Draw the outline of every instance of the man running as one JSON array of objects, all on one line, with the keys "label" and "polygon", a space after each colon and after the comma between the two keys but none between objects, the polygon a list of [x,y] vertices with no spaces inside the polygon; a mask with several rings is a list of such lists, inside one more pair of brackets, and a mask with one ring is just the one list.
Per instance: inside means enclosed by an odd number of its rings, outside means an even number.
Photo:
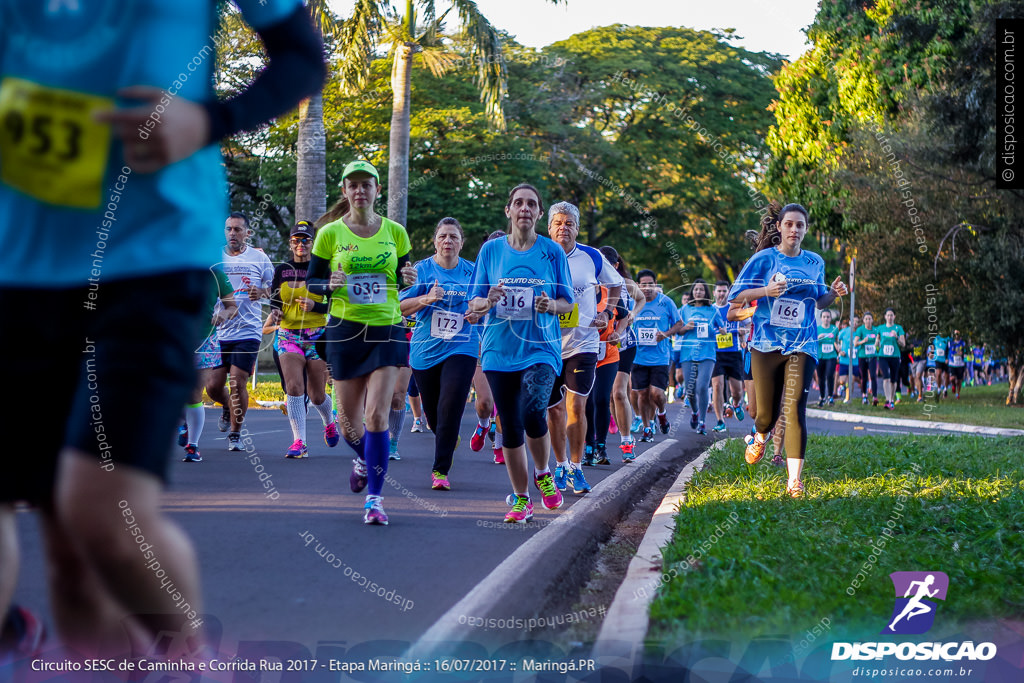
[{"label": "man running", "polygon": [[[548,404],[547,418],[556,465],[554,480],[559,490],[565,490],[570,483],[575,494],[589,493],[590,487],[584,476],[582,468],[587,427],[586,416],[586,403],[594,384],[598,351],[601,344],[600,333],[609,323],[620,295],[623,279],[597,249],[575,242],[579,232],[579,212],[576,206],[567,202],[557,202],[550,207],[548,231],[551,239],[561,246],[568,260],[575,300],[570,312],[559,316],[562,348],[562,369],[554,383]],[[597,289],[601,284],[608,288],[607,306],[601,313],[597,312]],[[585,464],[594,465],[593,454],[591,450]],[[568,460],[566,454],[566,436],[569,446]]]},{"label": "man running", "polygon": [[962,338],[959,330],[954,330],[953,336],[948,345],[948,355],[949,383],[952,387],[954,391],[954,398],[959,399],[961,389],[965,375],[966,369],[966,357],[967,345],[966,341]]},{"label": "man running", "polygon": [[947,354],[950,338],[937,335],[932,340],[932,345],[934,348],[935,372],[935,377],[938,387],[936,393],[942,397],[948,396],[949,373],[948,370],[948,356]]},{"label": "man running", "polygon": [[683,324],[675,304],[665,295],[657,291],[656,274],[651,270],[645,269],[638,272],[638,283],[643,292],[646,304],[635,318],[634,326],[637,334],[638,349],[631,374],[634,390],[638,391],[638,407],[642,419],[643,431],[640,442],[654,442],[653,421],[656,414],[663,433],[668,433],[669,426],[665,412],[666,394],[670,348],[669,338],[683,331]]},{"label": "man running", "polygon": [[[740,422],[745,418],[742,404],[744,371],[742,347],[745,337],[747,328],[737,321],[727,321],[725,334],[715,334],[716,344],[716,362],[712,374],[713,408],[718,422],[712,431],[721,432],[726,431],[724,419],[731,411]],[[726,297],[732,284],[724,280],[718,280],[714,289],[714,307],[724,322],[727,318],[727,312],[730,307]],[[724,399],[726,381],[730,390],[731,401],[727,404]]]},{"label": "man running", "polygon": [[[240,432],[248,406],[247,380],[254,371],[262,338],[262,313],[259,301],[271,295],[274,272],[273,264],[264,252],[245,243],[251,232],[248,218],[242,213],[235,212],[230,214],[225,223],[226,246],[221,266],[231,282],[239,313],[236,317],[221,326],[218,335],[221,348],[221,366],[210,373],[206,391],[210,398],[224,407],[218,426],[221,431],[228,431],[228,451],[241,451]],[[225,390],[225,380],[230,388]]]}]

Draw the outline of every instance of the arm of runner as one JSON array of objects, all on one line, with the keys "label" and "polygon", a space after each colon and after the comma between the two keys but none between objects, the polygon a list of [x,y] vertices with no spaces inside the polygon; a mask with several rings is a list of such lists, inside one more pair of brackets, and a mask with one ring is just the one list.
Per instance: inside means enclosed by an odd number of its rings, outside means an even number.
[{"label": "arm of runner", "polygon": [[816,308],[821,309],[828,308],[838,297],[846,295],[847,291],[847,287],[843,282],[841,276],[837,276],[831,285],[828,292],[816,300]]},{"label": "arm of runner", "polygon": [[[401,300],[400,305],[401,314],[404,316],[412,315],[444,298],[444,289],[439,283],[436,278],[426,293],[417,295],[413,294]],[[420,290],[427,285],[424,284],[413,286]]]},{"label": "arm of runner", "polygon": [[626,280],[626,287],[634,303],[633,309],[630,313],[626,324],[632,324],[646,305],[646,299],[640,286],[634,280]]},{"label": "arm of runner", "polygon": [[314,254],[311,258],[307,271],[306,288],[311,293],[329,296],[332,290],[330,283],[331,276],[330,261]]}]

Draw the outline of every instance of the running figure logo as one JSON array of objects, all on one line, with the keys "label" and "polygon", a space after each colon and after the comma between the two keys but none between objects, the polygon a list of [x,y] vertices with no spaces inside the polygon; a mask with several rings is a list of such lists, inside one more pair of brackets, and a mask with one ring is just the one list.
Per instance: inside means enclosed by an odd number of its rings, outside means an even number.
[{"label": "running figure logo", "polygon": [[895,572],[890,575],[895,591],[895,604],[889,625],[880,633],[885,634],[922,634],[928,631],[933,625],[937,604],[928,599],[945,600],[949,582],[948,576],[944,572],[932,571],[928,572]]}]

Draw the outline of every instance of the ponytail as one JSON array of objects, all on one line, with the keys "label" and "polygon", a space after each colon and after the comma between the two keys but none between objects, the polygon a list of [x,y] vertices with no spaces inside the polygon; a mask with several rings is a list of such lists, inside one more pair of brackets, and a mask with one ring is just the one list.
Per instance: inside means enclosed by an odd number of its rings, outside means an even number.
[{"label": "ponytail", "polygon": [[343,196],[333,205],[329,208],[327,212],[316,221],[315,226],[318,229],[341,218],[349,212],[350,206],[347,197]]}]

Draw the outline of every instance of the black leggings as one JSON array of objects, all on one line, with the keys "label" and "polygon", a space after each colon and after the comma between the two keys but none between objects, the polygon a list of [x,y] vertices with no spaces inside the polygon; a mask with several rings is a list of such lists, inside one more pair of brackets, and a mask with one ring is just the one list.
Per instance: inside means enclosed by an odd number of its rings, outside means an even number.
[{"label": "black leggings", "polygon": [[423,370],[412,370],[422,398],[422,406],[429,425],[433,428],[435,436],[435,450],[433,470],[445,475],[449,473],[458,439],[461,421],[478,360],[472,356],[457,354],[449,357],[433,367]]},{"label": "black leggings", "polygon": [[815,359],[808,354],[796,353],[785,355],[778,351],[764,353],[756,350],[751,350],[751,367],[758,409],[755,418],[755,427],[759,433],[766,434],[773,429],[780,416],[784,413],[785,419],[784,447],[787,458],[804,459],[807,438],[806,409],[808,394],[815,368]]},{"label": "black leggings", "polygon": [[876,358],[873,357],[869,358],[862,358],[858,359],[860,371],[860,383],[862,397],[868,393],[867,386],[867,380],[870,373],[870,393],[874,396],[878,396],[877,371],[877,367]]},{"label": "black leggings", "polygon": [[534,439],[543,437],[548,433],[547,420],[547,406],[556,377],[556,372],[550,365],[539,363],[522,370],[512,371],[501,371],[489,370],[485,372],[498,413],[502,430],[503,446],[510,448],[518,448],[525,443],[524,435]]},{"label": "black leggings", "polygon": [[823,359],[818,361],[816,370],[818,379],[820,398],[826,400],[833,397],[835,390],[834,382],[836,363],[836,359]]},{"label": "black leggings", "polygon": [[586,442],[591,445],[602,444],[606,442],[611,416],[610,398],[612,389],[618,370],[618,361],[603,365],[597,368],[593,389],[588,396],[586,407],[587,423],[587,433]]}]

